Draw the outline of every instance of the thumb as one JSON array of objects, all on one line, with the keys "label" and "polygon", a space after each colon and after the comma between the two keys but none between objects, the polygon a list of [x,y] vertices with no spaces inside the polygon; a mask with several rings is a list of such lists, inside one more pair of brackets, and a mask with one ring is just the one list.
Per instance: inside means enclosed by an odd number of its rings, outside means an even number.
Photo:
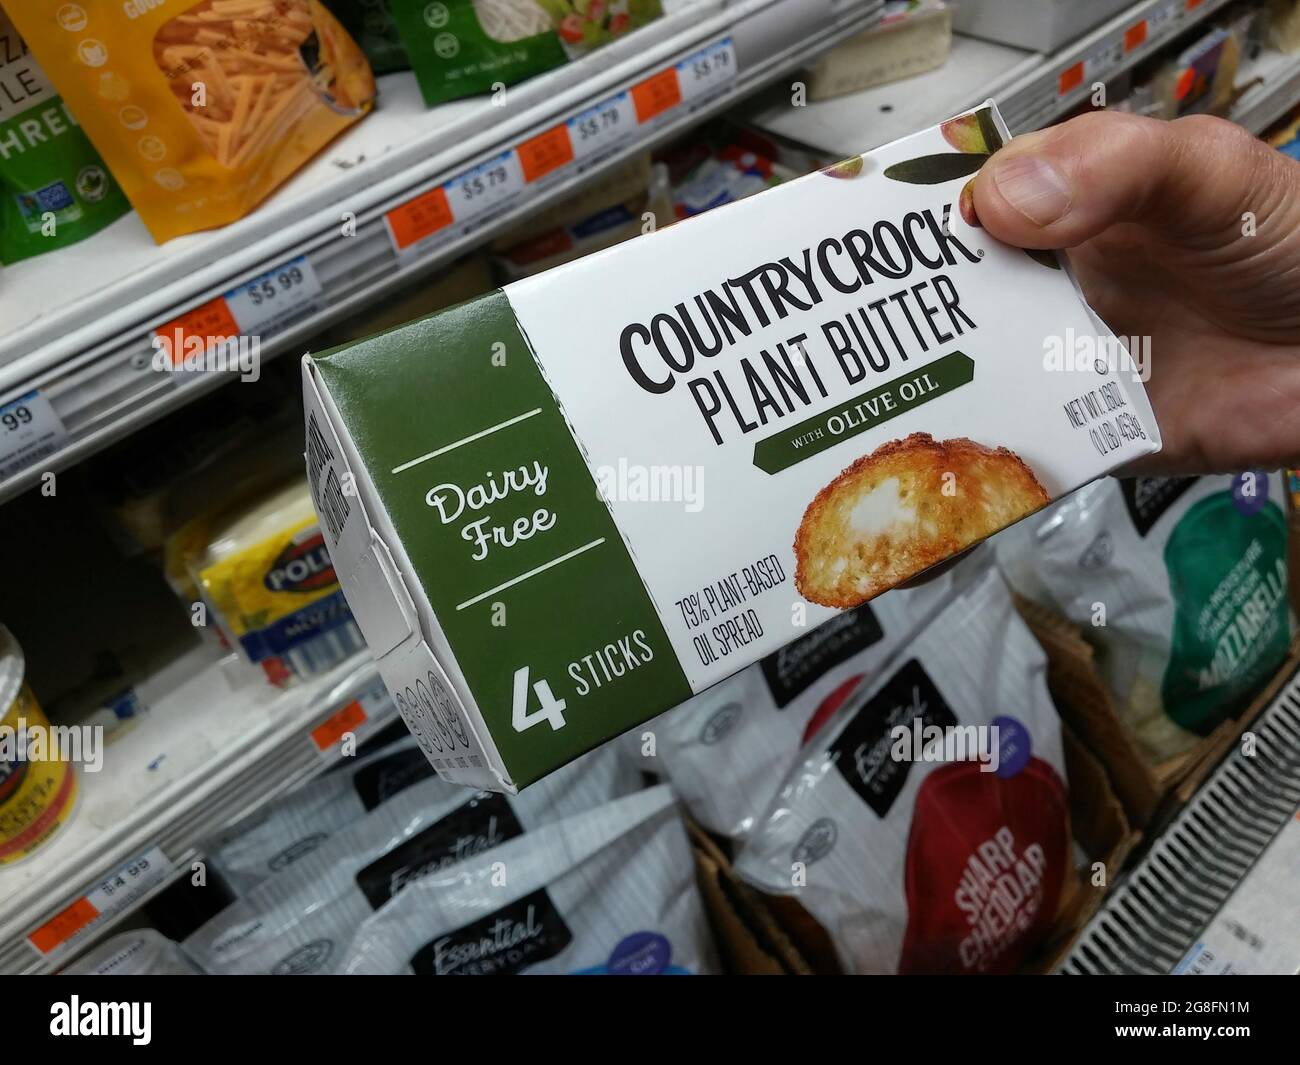
[{"label": "thumb", "polygon": [[1205,248],[1239,237],[1242,212],[1275,206],[1277,154],[1236,124],[1204,115],[1169,122],[1120,113],[1086,113],[1051,129],[1019,136],[992,156],[976,177],[974,204],[980,223],[994,237],[1017,246],[1035,248],[1072,248],[1117,223],[1136,222],[1156,231],[1171,243]]}]

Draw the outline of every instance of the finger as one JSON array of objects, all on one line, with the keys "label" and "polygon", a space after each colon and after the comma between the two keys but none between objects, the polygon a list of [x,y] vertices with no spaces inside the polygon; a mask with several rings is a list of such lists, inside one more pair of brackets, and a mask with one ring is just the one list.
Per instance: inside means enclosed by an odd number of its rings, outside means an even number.
[{"label": "finger", "polygon": [[1099,112],[1077,117],[1057,127],[1015,138],[989,160],[977,176],[973,197],[980,223],[996,238],[1021,247],[1067,248],[1076,246],[1117,223],[1136,222],[1154,230],[1171,243],[1208,249],[1239,237],[1243,211],[1262,212],[1280,206],[1278,192],[1292,183],[1278,180],[1279,155],[1235,124],[1201,115],[1170,122],[1124,114]]}]

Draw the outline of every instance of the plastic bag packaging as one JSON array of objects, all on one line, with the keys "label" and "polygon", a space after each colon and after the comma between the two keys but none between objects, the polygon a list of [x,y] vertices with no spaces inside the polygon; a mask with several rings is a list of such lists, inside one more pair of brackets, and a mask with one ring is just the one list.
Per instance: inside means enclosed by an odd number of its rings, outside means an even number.
[{"label": "plastic bag packaging", "polygon": [[663,14],[659,0],[446,0],[434,5],[421,0],[386,0],[425,100],[428,105],[491,91],[496,84],[510,85],[559,66],[589,50],[649,22]]},{"label": "plastic bag packaging", "polygon": [[388,9],[386,0],[326,0],[328,6],[365,54],[375,75],[409,69],[409,63],[396,26]]},{"label": "plastic bag packaging", "polygon": [[365,56],[319,0],[173,0],[163,3],[82,0],[77,4],[25,4],[9,13],[157,241],[230,222],[244,216],[328,143],[370,109],[376,88]]},{"label": "plastic bag packaging", "polygon": [[[548,826],[409,885],[361,926],[341,967],[345,973],[440,975],[590,974],[665,975],[714,973],[719,970],[696,883],[692,853],[670,788],[662,785]],[[502,867],[510,872],[504,886],[495,880]]]},{"label": "plastic bag packaging", "polygon": [[[281,683],[288,675],[311,676],[327,671],[365,648],[330,561],[304,476],[269,491],[260,493],[219,513],[191,521],[171,538],[166,553],[169,572],[186,571],[232,647],[238,648],[248,661],[261,666],[271,681]],[[186,589],[181,580],[172,581],[183,595]]]},{"label": "plastic bag packaging", "polygon": [[339,830],[355,822],[410,787],[435,776],[435,771],[413,738],[406,738],[364,757],[353,759],[331,772],[325,773],[230,827],[201,849],[235,896],[243,896],[267,878],[287,868],[316,849]]},{"label": "plastic bag packaging", "polygon": [[119,934],[108,939],[79,958],[64,969],[63,973],[68,975],[125,976],[146,975],[150,976],[201,975],[200,971],[183,953],[176,943],[150,928],[142,928]]},{"label": "plastic bag packaging", "polygon": [[736,841],[743,841],[766,811],[799,752],[859,684],[868,681],[942,605],[985,570],[992,557],[982,548],[944,573],[913,589],[895,589],[860,607],[846,611],[759,662],[730,677],[644,727],[656,735],[656,756],[693,818],[706,829]]},{"label": "plastic bag packaging", "polygon": [[2,8],[0,11],[0,263],[8,264],[82,240],[116,220],[130,209],[127,199],[63,101],[36,62]]},{"label": "plastic bag packaging", "polygon": [[1069,821],[1059,723],[1046,686],[1046,657],[1016,613],[1001,575],[991,570],[942,610],[875,683],[861,686],[807,750],[736,862],[738,875],[766,892],[796,896],[830,934],[845,969],[861,973],[1014,973],[1052,924],[1070,871]]},{"label": "plastic bag packaging", "polygon": [[182,947],[204,970],[211,973],[324,974],[337,972],[350,940],[362,922],[409,883],[556,820],[596,807],[639,787],[639,773],[614,747],[608,746],[591,753],[513,796],[469,791],[433,777],[408,788],[343,829],[295,863],[262,882],[187,938]]},{"label": "plastic bag packaging", "polygon": [[1097,649],[1100,667],[1121,715],[1151,758],[1160,761],[1187,751],[1225,719],[1241,711],[1280,666],[1287,653],[1292,630],[1287,591],[1287,527],[1281,475],[1260,473],[1234,475],[1096,481],[1055,506],[1034,524],[1034,546],[1027,556],[1035,583],[1047,592],[1048,602],[1074,621]]}]

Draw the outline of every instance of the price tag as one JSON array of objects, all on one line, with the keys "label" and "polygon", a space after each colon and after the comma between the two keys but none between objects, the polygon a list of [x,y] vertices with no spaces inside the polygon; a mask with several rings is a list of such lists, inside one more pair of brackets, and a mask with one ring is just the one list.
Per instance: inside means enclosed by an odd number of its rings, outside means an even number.
[{"label": "price tag", "polygon": [[159,341],[158,350],[167,354],[173,364],[177,364],[194,348],[199,353],[204,351],[218,338],[238,337],[239,329],[224,296],[215,298],[156,328],[154,332]]},{"label": "price tag", "polygon": [[299,256],[225,293],[224,299],[241,333],[245,335],[266,334],[317,305],[323,290],[312,265],[305,256]]},{"label": "price tag", "polygon": [[567,126],[557,126],[520,144],[517,149],[525,182],[531,183],[563,167],[574,160],[574,153]]},{"label": "price tag", "polygon": [[37,391],[32,391],[0,407],[0,480],[7,479],[58,450],[66,438],[66,430],[48,400]]},{"label": "price tag", "polygon": [[1123,49],[1126,54],[1143,45],[1148,40],[1148,19],[1142,19],[1126,28],[1123,39]]},{"label": "price tag", "polygon": [[638,123],[646,123],[661,114],[677,106],[682,99],[676,68],[668,68],[632,87],[631,93]]},{"label": "price tag", "polygon": [[376,677],[362,692],[358,698],[332,714],[309,732],[311,740],[321,754],[329,754],[345,733],[351,732],[360,739],[363,733],[370,731],[369,726],[380,724],[397,712],[381,679]]},{"label": "price tag", "polygon": [[1169,0],[1155,9],[1147,16],[1148,38],[1154,40],[1164,33],[1171,30],[1174,22],[1178,19],[1184,10],[1182,0]]},{"label": "price tag", "polygon": [[173,865],[156,845],[104,878],[88,892],[28,935],[28,941],[41,956],[46,956],[82,937],[88,929],[130,908],[154,888],[167,881],[173,872]]},{"label": "price tag", "polygon": [[525,183],[520,161],[516,153],[512,150],[501,154],[457,176],[443,185],[454,219],[460,224],[480,216],[514,197],[523,190]]},{"label": "price tag", "polygon": [[711,94],[731,84],[736,78],[738,70],[734,43],[731,37],[726,37],[684,58],[676,67],[681,95],[684,100],[689,101]]},{"label": "price tag", "polygon": [[441,186],[422,194],[388,211],[384,218],[399,256],[449,226],[453,219],[446,192]]},{"label": "price tag", "polygon": [[577,159],[585,159],[600,153],[630,138],[635,132],[637,121],[635,108],[630,94],[624,91],[578,114],[568,121],[568,131],[574,155]]}]

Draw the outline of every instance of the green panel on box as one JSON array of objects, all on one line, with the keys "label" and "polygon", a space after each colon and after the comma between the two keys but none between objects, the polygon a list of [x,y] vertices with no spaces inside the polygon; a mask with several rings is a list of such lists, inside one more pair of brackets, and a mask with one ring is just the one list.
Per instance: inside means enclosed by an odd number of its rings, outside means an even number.
[{"label": "green panel on box", "polygon": [[[632,559],[518,326],[506,296],[498,290],[450,310],[316,358],[319,372],[357,446],[516,786],[524,786],[577,755],[689,697],[692,693]],[[528,669],[526,712],[536,715],[541,704],[534,686],[544,681],[556,701],[564,700],[562,728],[540,719],[520,732],[513,725],[515,675],[522,666]],[[469,505],[473,486],[496,485],[495,497],[476,510]],[[509,533],[511,547],[493,537],[492,529]]]}]

